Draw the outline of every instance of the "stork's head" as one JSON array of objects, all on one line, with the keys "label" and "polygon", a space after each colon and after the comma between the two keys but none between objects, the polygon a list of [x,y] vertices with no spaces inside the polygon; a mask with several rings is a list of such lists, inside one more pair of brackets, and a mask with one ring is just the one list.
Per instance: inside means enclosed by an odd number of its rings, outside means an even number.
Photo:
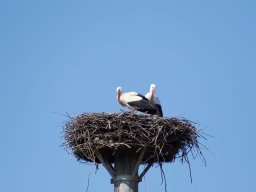
[{"label": "stork's head", "polygon": [[155,84],[151,84],[150,88],[150,92],[154,95],[155,93],[156,85]]},{"label": "stork's head", "polygon": [[117,87],[116,91],[117,93],[117,99],[119,102],[120,98],[120,97],[122,93],[122,87],[118,86],[120,87]]}]

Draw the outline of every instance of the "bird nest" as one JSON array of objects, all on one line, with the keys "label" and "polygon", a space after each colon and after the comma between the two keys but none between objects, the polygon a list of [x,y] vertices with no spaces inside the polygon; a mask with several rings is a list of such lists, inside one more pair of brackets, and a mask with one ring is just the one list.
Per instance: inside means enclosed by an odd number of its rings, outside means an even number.
[{"label": "bird nest", "polygon": [[144,114],[139,114],[128,112],[124,112],[120,113],[85,113],[75,117],[70,117],[70,120],[65,124],[64,131],[64,135],[65,141],[64,146],[75,155],[78,160],[88,162],[101,163],[100,159],[98,159],[97,153],[100,153],[103,158],[110,163],[114,163],[115,159],[114,157],[117,152],[123,150],[132,150],[137,152],[143,149],[146,151],[142,159],[142,163],[156,163],[171,162],[177,158],[188,160],[188,153],[195,151],[201,155],[198,138],[202,137],[200,130],[196,128],[196,124],[186,119],[176,118],[161,118],[161,117]]}]

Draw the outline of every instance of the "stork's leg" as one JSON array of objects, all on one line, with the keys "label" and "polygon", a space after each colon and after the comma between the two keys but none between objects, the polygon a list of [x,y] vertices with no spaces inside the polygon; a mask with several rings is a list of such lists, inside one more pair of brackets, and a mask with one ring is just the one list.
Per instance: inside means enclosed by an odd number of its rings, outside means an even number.
[{"label": "stork's leg", "polygon": [[131,114],[135,114],[136,112],[136,110],[134,109],[130,111],[133,113]]},{"label": "stork's leg", "polygon": [[129,107],[131,111],[131,113],[132,115],[136,113],[136,109],[133,107]]}]

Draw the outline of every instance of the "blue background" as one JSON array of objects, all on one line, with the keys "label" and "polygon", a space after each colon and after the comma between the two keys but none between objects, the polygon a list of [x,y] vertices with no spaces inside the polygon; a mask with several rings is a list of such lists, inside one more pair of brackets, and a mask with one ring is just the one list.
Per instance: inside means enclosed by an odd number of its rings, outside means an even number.
[{"label": "blue background", "polygon": [[[193,183],[190,182],[188,165],[178,161],[164,166],[169,191],[193,191],[224,192],[255,191],[256,152],[255,148],[256,92],[255,88],[256,76],[256,22],[255,1],[245,0],[225,0],[205,1],[201,0],[145,1],[78,1],[57,0],[53,1],[19,1],[0,1],[0,116],[1,122],[0,145],[0,191],[44,192],[49,191],[71,191],[82,192],[86,191],[88,175],[91,171],[89,191],[113,191],[113,187],[110,183],[110,177],[102,165],[95,175],[95,167],[78,163],[75,158],[59,146],[65,141],[62,137],[63,124],[68,120],[66,113],[73,116],[86,112],[117,112],[121,108],[116,101],[116,87],[121,85],[125,91],[137,91],[144,94],[148,91],[151,83],[155,83],[165,116],[185,117],[200,123],[200,128],[214,137],[202,142],[210,150],[203,150],[207,163],[206,168],[200,159],[191,160]],[[165,191],[161,182],[159,167],[153,167],[140,185],[140,191]]]}]

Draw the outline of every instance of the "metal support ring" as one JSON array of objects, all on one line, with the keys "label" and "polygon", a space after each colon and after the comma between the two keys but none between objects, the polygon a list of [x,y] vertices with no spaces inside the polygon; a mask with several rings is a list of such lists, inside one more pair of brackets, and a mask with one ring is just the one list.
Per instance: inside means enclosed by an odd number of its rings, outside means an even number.
[{"label": "metal support ring", "polygon": [[141,182],[141,179],[137,177],[134,177],[130,175],[127,175],[123,174],[125,175],[121,175],[115,176],[115,177],[111,179],[111,182],[112,184],[120,181],[132,181]]}]

